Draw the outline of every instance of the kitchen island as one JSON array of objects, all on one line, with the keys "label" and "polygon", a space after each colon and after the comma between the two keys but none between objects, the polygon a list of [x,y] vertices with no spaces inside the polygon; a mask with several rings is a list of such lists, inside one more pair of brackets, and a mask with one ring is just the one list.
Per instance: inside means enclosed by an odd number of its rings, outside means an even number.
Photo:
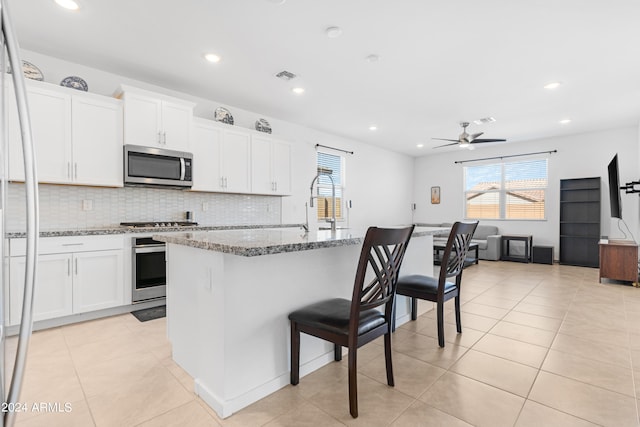
[{"label": "kitchen island", "polygon": [[[231,230],[183,233],[170,235],[154,235],[155,239],[167,242],[167,332],[172,345],[173,359],[195,379],[195,392],[221,416],[225,417],[289,384],[290,352],[288,313],[303,306],[323,299],[336,297],[351,298],[357,263],[366,230],[349,229],[305,232],[302,228],[281,228],[277,229]],[[403,261],[402,274],[433,274],[433,235],[448,232],[446,228],[416,227]],[[301,377],[333,361],[333,345],[322,340],[302,334],[300,365]],[[409,319],[409,301],[403,297],[397,297],[396,314],[398,326]]]}]

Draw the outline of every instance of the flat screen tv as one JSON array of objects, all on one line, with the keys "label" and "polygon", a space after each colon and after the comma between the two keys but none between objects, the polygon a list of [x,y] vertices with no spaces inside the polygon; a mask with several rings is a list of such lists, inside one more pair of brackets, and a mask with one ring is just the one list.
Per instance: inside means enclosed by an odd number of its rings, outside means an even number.
[{"label": "flat screen tv", "polygon": [[616,154],[611,161],[608,166],[608,170],[609,190],[610,201],[611,217],[616,218],[622,218],[621,212],[622,206],[621,206],[620,183],[618,165],[618,158]]}]

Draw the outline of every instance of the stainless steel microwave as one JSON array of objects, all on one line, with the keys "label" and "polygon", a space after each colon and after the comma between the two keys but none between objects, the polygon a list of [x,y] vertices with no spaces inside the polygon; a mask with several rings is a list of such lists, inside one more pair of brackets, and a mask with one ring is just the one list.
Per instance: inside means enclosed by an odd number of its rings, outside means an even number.
[{"label": "stainless steel microwave", "polygon": [[178,188],[190,188],[192,184],[193,155],[191,153],[157,148],[133,145],[124,145],[124,184],[128,186],[158,186]]}]

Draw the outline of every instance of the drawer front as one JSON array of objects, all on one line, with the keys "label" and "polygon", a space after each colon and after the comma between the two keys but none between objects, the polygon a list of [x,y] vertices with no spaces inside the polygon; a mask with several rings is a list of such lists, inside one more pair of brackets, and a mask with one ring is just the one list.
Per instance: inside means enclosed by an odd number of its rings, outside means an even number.
[{"label": "drawer front", "polygon": [[[124,249],[124,235],[110,235],[108,236],[75,236],[53,237],[44,237],[39,239],[39,254],[49,254],[79,252],[119,249]],[[26,253],[26,238],[10,239],[10,256],[24,256]]]}]

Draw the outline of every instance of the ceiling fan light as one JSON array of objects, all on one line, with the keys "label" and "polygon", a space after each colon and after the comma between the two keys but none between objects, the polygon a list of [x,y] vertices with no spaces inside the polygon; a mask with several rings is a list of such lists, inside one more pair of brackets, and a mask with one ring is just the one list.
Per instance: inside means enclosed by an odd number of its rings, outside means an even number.
[{"label": "ceiling fan light", "polygon": [[470,142],[466,141],[462,141],[461,143],[460,141],[459,147],[462,148],[467,148],[471,146]]}]

